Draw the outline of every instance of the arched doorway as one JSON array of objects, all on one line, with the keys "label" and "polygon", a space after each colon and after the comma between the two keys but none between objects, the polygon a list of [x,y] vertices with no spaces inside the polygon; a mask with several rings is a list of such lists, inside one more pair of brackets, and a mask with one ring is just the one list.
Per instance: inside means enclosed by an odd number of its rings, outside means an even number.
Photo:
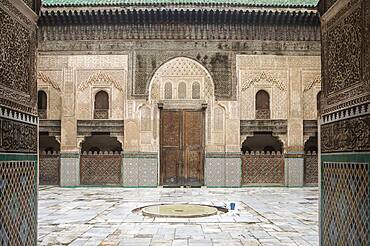
[{"label": "arched doorway", "polygon": [[121,185],[121,165],[122,159],[121,155],[122,149],[122,144],[115,137],[111,137],[108,133],[104,133],[100,134],[94,134],[85,138],[85,139],[81,144],[80,171],[80,181],[81,185]]},{"label": "arched doorway", "polygon": [[158,68],[152,78],[149,88],[149,98],[150,106],[159,111],[158,124],[154,118],[154,124],[159,126],[159,144],[158,148],[160,156],[160,185],[169,186],[177,186],[181,185],[192,186],[200,186],[204,184],[204,169],[205,149],[207,136],[211,136],[210,117],[213,109],[214,93],[213,81],[208,71],[199,63],[192,59],[184,57],[178,57],[168,61]]}]

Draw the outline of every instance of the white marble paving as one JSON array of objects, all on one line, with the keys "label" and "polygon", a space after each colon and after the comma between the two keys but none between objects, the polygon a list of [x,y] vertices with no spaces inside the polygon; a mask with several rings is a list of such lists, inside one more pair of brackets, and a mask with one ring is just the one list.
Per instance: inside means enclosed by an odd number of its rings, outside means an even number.
[{"label": "white marble paving", "polygon": [[[214,188],[136,188],[64,188],[48,186],[41,186],[39,193],[38,224],[38,245],[123,245],[200,246],[211,245],[215,246],[252,245],[318,245],[318,188]],[[215,205],[226,207],[232,202],[236,203],[236,211],[201,218],[155,218],[145,217],[140,214],[131,212],[135,208],[153,204],[176,202]]]}]

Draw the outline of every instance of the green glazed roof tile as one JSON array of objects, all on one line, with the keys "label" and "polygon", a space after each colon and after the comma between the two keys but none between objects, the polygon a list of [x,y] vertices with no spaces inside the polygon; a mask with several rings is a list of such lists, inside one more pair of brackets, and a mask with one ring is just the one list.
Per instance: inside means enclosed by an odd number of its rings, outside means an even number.
[{"label": "green glazed roof tile", "polygon": [[148,5],[177,4],[183,5],[192,4],[206,5],[209,4],[232,5],[255,6],[270,6],[283,7],[296,6],[315,7],[318,3],[319,0],[42,0],[43,6],[47,7],[58,6],[101,6],[124,5]]}]

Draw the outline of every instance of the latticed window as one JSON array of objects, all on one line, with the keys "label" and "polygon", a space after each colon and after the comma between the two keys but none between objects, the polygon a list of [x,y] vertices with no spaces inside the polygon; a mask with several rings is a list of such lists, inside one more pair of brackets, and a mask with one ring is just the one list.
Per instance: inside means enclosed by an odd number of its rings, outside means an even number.
[{"label": "latticed window", "polygon": [[194,82],[192,85],[192,99],[200,99],[200,84],[198,82]]},{"label": "latticed window", "polygon": [[99,91],[95,96],[94,109],[94,119],[108,119],[109,115],[109,96],[107,92],[103,91]]},{"label": "latticed window", "polygon": [[47,95],[44,91],[40,90],[39,92],[38,90],[38,114],[40,119],[46,119],[47,117]]},{"label": "latticed window", "polygon": [[178,99],[186,99],[186,84],[184,82],[180,82],[182,83],[179,83],[178,88]]},{"label": "latticed window", "polygon": [[262,90],[261,90],[257,92],[256,97],[256,119],[269,119],[270,117],[270,102],[269,95],[266,91]]},{"label": "latticed window", "polygon": [[165,85],[164,91],[164,95],[165,99],[172,99],[172,84],[171,82],[167,82]]}]

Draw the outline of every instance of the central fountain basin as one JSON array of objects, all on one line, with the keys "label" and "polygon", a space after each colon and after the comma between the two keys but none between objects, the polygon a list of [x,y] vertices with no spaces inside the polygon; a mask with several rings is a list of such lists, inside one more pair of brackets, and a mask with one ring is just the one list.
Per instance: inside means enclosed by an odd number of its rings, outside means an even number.
[{"label": "central fountain basin", "polygon": [[203,217],[215,215],[220,211],[225,212],[223,208],[219,208],[212,206],[196,204],[160,204],[158,205],[153,205],[142,208],[142,214],[146,216],[155,217],[165,217],[184,218],[188,218]]}]

